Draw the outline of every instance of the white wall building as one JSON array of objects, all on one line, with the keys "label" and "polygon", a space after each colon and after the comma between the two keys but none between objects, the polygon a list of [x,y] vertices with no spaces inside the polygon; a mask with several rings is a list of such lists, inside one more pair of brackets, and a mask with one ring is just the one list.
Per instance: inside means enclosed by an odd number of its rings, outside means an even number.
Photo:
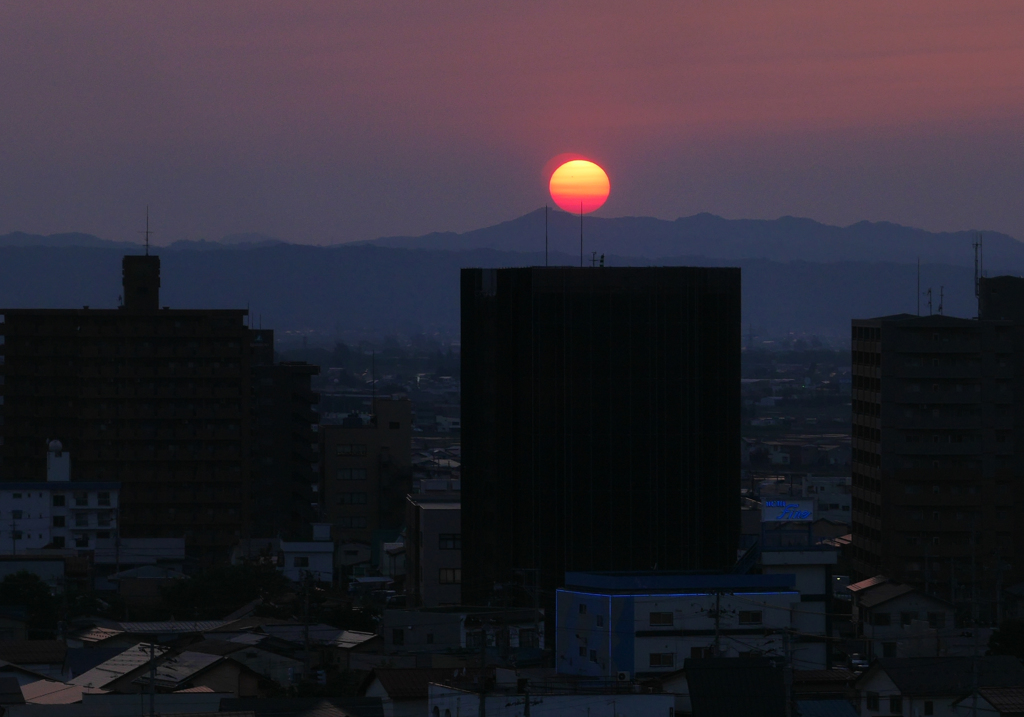
[{"label": "white wall building", "polygon": [[824,518],[849,525],[851,521],[851,507],[852,499],[851,492],[852,478],[848,476],[843,477],[827,476],[807,476],[803,478],[802,497],[815,499],[815,517]]},{"label": "white wall building", "polygon": [[17,555],[47,547],[95,550],[98,541],[117,538],[120,482],[70,482],[70,458],[59,441],[50,441],[47,457],[47,482],[0,483],[0,554]]}]

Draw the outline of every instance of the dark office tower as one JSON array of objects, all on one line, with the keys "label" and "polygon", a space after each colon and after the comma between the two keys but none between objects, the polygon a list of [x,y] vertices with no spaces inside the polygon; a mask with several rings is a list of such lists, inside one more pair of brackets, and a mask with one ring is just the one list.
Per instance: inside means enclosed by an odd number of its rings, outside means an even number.
[{"label": "dark office tower", "polygon": [[3,338],[0,368],[0,475],[4,481],[45,480],[46,443],[58,438],[72,455],[72,480],[121,482],[121,536],[128,538],[185,538],[189,556],[206,561],[224,560],[246,528],[249,488],[250,350],[244,310],[172,310],[159,308],[159,259],[154,256],[126,256],[123,263],[123,307],[117,310],[52,310],[0,309],[0,334]]},{"label": "dark office tower", "polygon": [[317,519],[319,479],[318,395],[311,388],[311,378],[319,373],[319,367],[302,362],[274,363],[273,331],[260,329],[251,332],[252,392],[251,537],[280,537],[286,540],[311,540],[311,523]]},{"label": "dark office tower", "polygon": [[482,605],[497,584],[539,578],[541,603],[553,603],[553,589],[562,585],[565,571],[723,569],[735,563],[739,531],[740,271],[727,268],[538,268],[462,270],[461,280],[463,601]]},{"label": "dark office tower", "polygon": [[[1018,415],[1023,405],[1013,399],[1021,394],[1021,327],[1009,315],[987,318],[983,290],[981,321],[939,316],[899,315],[852,322],[853,409],[852,524],[854,566],[858,579],[879,574],[917,586],[956,605],[964,616],[976,608],[978,617],[986,622],[996,616],[1001,589],[1021,580],[1021,518],[1017,496],[1023,470],[1014,459],[1015,447],[1023,445]],[[989,281],[988,288],[1003,286],[1007,277]],[[999,300],[993,296],[989,304],[994,310]]]}]

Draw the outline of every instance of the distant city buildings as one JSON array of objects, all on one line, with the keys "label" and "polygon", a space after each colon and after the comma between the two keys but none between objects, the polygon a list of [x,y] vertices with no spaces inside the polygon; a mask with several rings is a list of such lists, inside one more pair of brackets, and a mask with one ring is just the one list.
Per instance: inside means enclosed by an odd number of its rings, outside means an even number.
[{"label": "distant city buildings", "polygon": [[554,590],[562,585],[566,571],[724,569],[734,564],[739,533],[740,281],[737,269],[668,267],[658,268],[535,268],[462,270],[462,391],[463,603],[480,604],[491,598],[496,586],[512,582],[540,588],[541,604],[553,608]]},{"label": "distant city buildings", "polygon": [[325,521],[334,525],[334,538],[340,542],[372,544],[376,531],[386,528],[398,531],[405,519],[405,497],[411,489],[412,477],[411,457],[412,421],[411,404],[406,398],[376,398],[369,414],[352,413],[342,419],[340,424],[321,425],[320,432],[323,479],[321,512]]}]

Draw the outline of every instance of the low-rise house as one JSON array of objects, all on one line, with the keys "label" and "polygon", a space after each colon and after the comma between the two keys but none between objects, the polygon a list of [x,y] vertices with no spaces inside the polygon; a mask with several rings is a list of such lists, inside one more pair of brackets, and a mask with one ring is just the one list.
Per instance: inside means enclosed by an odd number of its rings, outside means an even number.
[{"label": "low-rise house", "polygon": [[459,493],[442,493],[437,495],[421,494],[407,496],[406,519],[409,527],[406,551],[406,592],[410,607],[435,607],[461,604],[461,557],[462,542],[461,529],[461,501]]},{"label": "low-rise house", "polygon": [[331,662],[337,669],[344,670],[355,669],[352,655],[380,654],[384,649],[384,640],[379,634],[360,631],[345,630],[330,643]]},{"label": "low-rise house", "polygon": [[878,658],[856,682],[861,717],[892,715],[950,717],[957,714],[953,706],[971,692],[975,681],[980,688],[1024,688],[1024,666],[1017,658],[1009,656]]},{"label": "low-rise house", "polygon": [[542,650],[544,646],[544,611],[530,608],[509,609],[493,608],[446,607],[397,610],[385,610],[382,617],[381,628],[386,654],[393,654],[407,652],[424,653],[466,650],[478,653],[483,645],[500,653],[512,654],[524,650]]},{"label": "low-rise house", "polygon": [[51,680],[41,680],[23,685],[21,689],[25,704],[46,705],[60,705],[80,703],[84,694],[105,694],[107,691]]},{"label": "low-rise house", "polygon": [[[252,670],[237,661],[222,656],[192,651],[185,651],[162,660],[157,666],[153,678],[156,691],[163,692],[177,692],[185,689],[205,687],[212,692],[228,694],[234,697],[263,697],[260,687],[260,676]],[[151,675],[140,675],[132,681],[132,691],[143,692],[149,688]]]},{"label": "low-rise house", "polygon": [[282,686],[287,686],[295,683],[301,678],[304,667],[304,661],[294,645],[266,635],[255,634],[234,637],[229,640],[206,640],[189,645],[189,650],[230,658],[242,664],[265,679]]},{"label": "low-rise house", "polygon": [[68,649],[64,642],[57,640],[21,640],[0,642],[0,660],[17,665],[53,679],[61,680],[68,676],[65,673],[65,665]]},{"label": "low-rise house", "polygon": [[111,574],[106,577],[107,581],[117,586],[118,593],[129,609],[158,607],[162,601],[161,591],[169,587],[179,580],[186,579],[186,575],[172,568],[155,565],[145,565]]},{"label": "low-rise house", "polygon": [[136,692],[131,686],[131,681],[148,670],[151,660],[161,661],[170,649],[162,645],[140,643],[78,676],[68,680],[69,684],[120,692]]},{"label": "low-rise house", "polygon": [[[360,691],[360,695],[380,699],[385,717],[421,717],[428,714],[429,685],[433,682],[442,682],[458,675],[460,671],[449,668],[378,668],[371,671],[364,681]],[[471,670],[469,677],[474,680],[479,670]]]},{"label": "low-rise house", "polygon": [[959,717],[1021,717],[1024,713],[1024,687],[1010,687],[1008,688],[981,688],[972,692],[954,703],[954,713]]},{"label": "low-rise house", "polygon": [[880,576],[848,586],[847,590],[853,595],[852,618],[864,643],[864,654],[869,659],[880,657],[922,657],[948,654],[948,639],[954,629],[955,612],[953,606],[910,586],[891,582]]}]

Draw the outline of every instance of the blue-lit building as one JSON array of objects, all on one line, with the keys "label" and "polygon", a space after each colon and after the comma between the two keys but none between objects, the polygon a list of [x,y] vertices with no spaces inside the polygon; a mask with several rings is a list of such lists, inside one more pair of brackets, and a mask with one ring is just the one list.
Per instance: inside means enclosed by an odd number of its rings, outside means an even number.
[{"label": "blue-lit building", "polygon": [[[770,574],[695,574],[656,572],[648,573],[566,573],[566,587],[556,592],[556,666],[558,673],[625,680],[671,672],[680,669],[689,657],[790,656],[796,669],[824,669],[827,665],[826,638],[829,626],[824,618],[824,603],[805,611],[801,592],[809,588],[799,574],[808,566],[796,566],[792,575],[776,564]],[[812,602],[820,595],[807,593]]]}]

